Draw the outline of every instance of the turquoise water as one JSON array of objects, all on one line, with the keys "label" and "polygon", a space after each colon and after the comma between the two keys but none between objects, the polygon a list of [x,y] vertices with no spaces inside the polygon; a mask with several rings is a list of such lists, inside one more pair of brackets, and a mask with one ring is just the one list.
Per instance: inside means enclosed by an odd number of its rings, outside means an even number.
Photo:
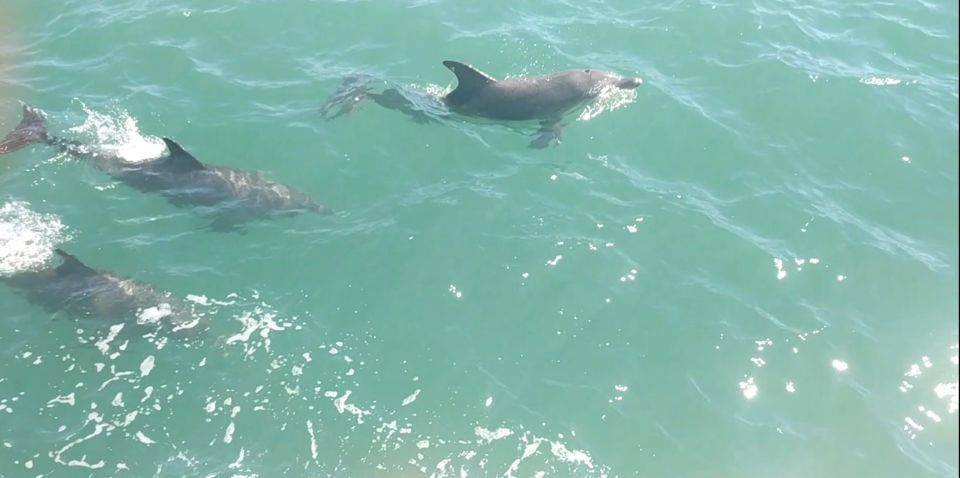
[{"label": "turquoise water", "polygon": [[[110,334],[109,322],[52,315],[0,282],[0,477],[326,477],[505,476],[528,477],[958,476],[958,8],[956,2],[640,2],[613,0],[544,2],[342,1],[244,1],[215,6],[200,0],[5,0],[0,7],[0,132],[17,125],[22,101],[44,110],[52,134],[99,145],[135,159],[162,154],[161,136],[172,137],[203,162],[254,170],[302,190],[337,212],[257,221],[232,234],[211,231],[204,215],[118,183],[92,165],[40,144],[0,158],[0,272],[9,276],[49,258],[53,246],[67,249],[93,268],[137,279],[186,302],[211,330],[195,340]],[[563,145],[540,151],[528,149],[527,130],[457,119],[424,126],[370,102],[348,117],[324,122],[318,108],[347,75],[363,73],[421,90],[443,91],[455,82],[441,60],[470,62],[498,78],[593,66],[643,78],[645,83],[619,107],[566,127]]]}]

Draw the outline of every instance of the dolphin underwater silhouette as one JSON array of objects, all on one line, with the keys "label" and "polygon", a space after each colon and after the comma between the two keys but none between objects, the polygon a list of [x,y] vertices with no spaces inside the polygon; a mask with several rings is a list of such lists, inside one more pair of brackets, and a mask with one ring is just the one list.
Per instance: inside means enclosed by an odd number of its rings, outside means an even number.
[{"label": "dolphin underwater silhouette", "polygon": [[[593,100],[609,89],[633,90],[642,84],[642,79],[621,76],[610,72],[588,69],[570,70],[542,76],[498,80],[470,65],[449,60],[442,63],[457,76],[458,86],[439,100],[444,107],[461,115],[505,121],[539,121],[540,127],[530,147],[543,148],[562,140],[562,120],[567,114]],[[419,122],[426,122],[424,110],[397,88],[387,88],[378,93],[372,91],[365,77],[349,77],[321,108],[322,113],[328,120],[355,111],[363,99],[369,97],[382,106],[400,111]]]},{"label": "dolphin underwater silhouette", "polygon": [[317,203],[304,193],[286,185],[266,179],[258,172],[202,163],[173,140],[162,137],[167,149],[167,155],[151,160],[131,162],[102,149],[70,140],[49,135],[43,113],[36,109],[24,104],[22,120],[16,128],[0,141],[0,154],[11,153],[32,144],[45,143],[74,156],[93,159],[97,167],[111,176],[142,192],[159,193],[178,207],[203,206],[213,208],[215,218],[211,226],[216,230],[231,230],[244,223],[276,213],[293,214],[304,211],[331,213],[329,209]]},{"label": "dolphin underwater silhouette", "polygon": [[61,260],[60,265],[39,270],[21,271],[9,276],[0,276],[0,280],[16,289],[31,303],[40,306],[51,314],[64,313],[75,319],[97,319],[135,325],[139,327],[162,328],[169,327],[174,333],[183,330],[202,331],[204,327],[196,327],[199,321],[186,304],[147,284],[91,268],[72,255],[59,248],[54,251]]}]

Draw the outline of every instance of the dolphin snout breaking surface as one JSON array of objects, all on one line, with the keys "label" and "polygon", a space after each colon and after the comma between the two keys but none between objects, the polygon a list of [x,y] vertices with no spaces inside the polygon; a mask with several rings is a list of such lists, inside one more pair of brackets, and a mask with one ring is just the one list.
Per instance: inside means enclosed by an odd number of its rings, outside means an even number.
[{"label": "dolphin snout breaking surface", "polygon": [[616,86],[622,89],[634,89],[642,85],[643,81],[640,77],[628,78],[623,79],[618,82]]}]

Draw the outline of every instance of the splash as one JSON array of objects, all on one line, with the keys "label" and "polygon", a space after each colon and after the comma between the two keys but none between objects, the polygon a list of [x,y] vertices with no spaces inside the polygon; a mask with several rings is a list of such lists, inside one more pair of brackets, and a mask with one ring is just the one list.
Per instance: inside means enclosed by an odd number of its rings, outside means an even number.
[{"label": "splash", "polygon": [[635,101],[637,97],[637,91],[630,89],[623,89],[610,85],[603,88],[595,100],[584,107],[578,117],[578,121],[587,121],[594,118],[602,113],[606,111],[612,111],[625,106]]},{"label": "splash", "polygon": [[452,91],[453,91],[453,87],[449,85],[447,86],[442,86],[435,84],[430,83],[426,85],[422,88],[427,94],[436,99],[436,101],[441,102],[443,97],[444,97]]},{"label": "splash", "polygon": [[48,262],[54,254],[54,249],[61,243],[69,239],[66,228],[57,215],[36,213],[29,208],[29,203],[20,201],[5,202],[0,208],[0,277],[7,276],[23,271],[39,269]]},{"label": "splash", "polygon": [[87,117],[83,124],[69,129],[70,133],[76,133],[92,138],[99,149],[115,155],[131,163],[141,162],[159,157],[164,153],[165,149],[164,143],[156,138],[144,136],[140,131],[139,126],[135,118],[131,117],[127,111],[119,109],[109,113],[102,113],[91,109],[85,105],[81,105]]},{"label": "splash", "polygon": [[398,89],[414,106],[418,110],[427,114],[436,119],[449,116],[451,113],[442,99],[453,89],[449,87],[444,87],[434,84],[428,84],[424,86],[416,85],[405,85]]}]

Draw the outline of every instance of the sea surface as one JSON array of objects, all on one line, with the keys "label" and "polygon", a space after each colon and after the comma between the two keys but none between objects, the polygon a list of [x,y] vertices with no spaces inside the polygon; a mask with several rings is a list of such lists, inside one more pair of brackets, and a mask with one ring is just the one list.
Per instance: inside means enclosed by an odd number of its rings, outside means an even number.
[{"label": "sea surface", "polygon": [[[958,477],[958,4],[954,1],[712,1],[560,0],[556,1],[328,0],[1,0],[0,5],[0,136],[17,126],[23,103],[44,111],[50,133],[137,161],[164,155],[163,137],[173,138],[202,162],[250,170],[301,190],[335,212],[255,220],[230,233],[211,228],[209,214],[128,187],[85,160],[40,143],[0,158],[0,477],[374,477]],[[369,101],[347,116],[325,121],[319,109],[348,76],[360,74],[438,96],[457,84],[442,60],[467,62],[498,78],[538,75],[573,68],[598,68],[644,79],[639,89],[573,117],[558,147],[529,149],[531,128],[451,116],[426,125]],[[50,312],[10,285],[9,277],[57,265],[54,248],[66,250],[94,269],[148,284],[189,305],[207,332],[188,337],[133,333],[136,324]]]}]

